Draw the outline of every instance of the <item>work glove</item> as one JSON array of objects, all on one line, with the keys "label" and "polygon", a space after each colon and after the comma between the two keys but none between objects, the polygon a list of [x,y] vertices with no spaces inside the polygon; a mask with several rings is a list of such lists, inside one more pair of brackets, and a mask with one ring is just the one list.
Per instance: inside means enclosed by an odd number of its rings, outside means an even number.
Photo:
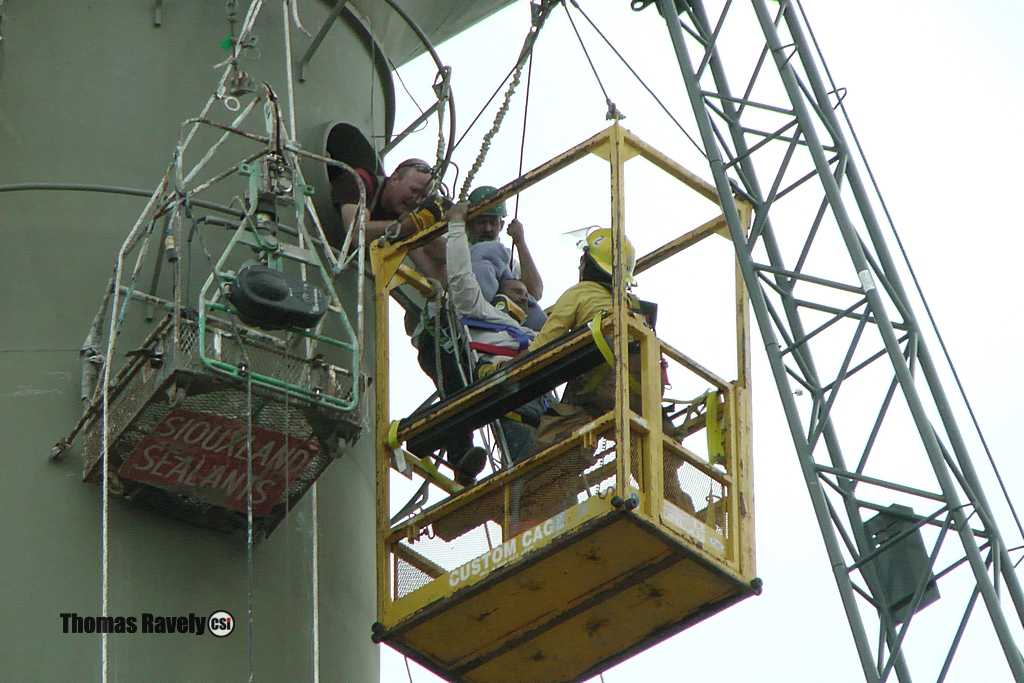
[{"label": "work glove", "polygon": [[442,197],[429,197],[420,208],[410,213],[410,218],[414,224],[418,233],[432,226],[443,219],[446,208]]}]

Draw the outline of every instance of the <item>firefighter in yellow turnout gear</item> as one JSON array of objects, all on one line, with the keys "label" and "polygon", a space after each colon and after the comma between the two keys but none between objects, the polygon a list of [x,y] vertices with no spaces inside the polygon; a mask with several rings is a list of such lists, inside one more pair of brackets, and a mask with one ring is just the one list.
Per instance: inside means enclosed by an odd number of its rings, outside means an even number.
[{"label": "firefighter in yellow turnout gear", "polygon": [[[530,346],[530,350],[535,350],[573,328],[590,321],[601,311],[610,309],[612,305],[612,263],[611,259],[612,235],[611,230],[602,228],[589,233],[579,265],[580,281],[568,289],[559,297],[542,329]],[[624,245],[627,281],[634,285],[635,250],[627,238]]]},{"label": "firefighter in yellow turnout gear", "polygon": [[[613,303],[612,284],[612,231],[602,227],[587,236],[579,267],[580,281],[562,294],[552,309],[547,322],[528,349],[533,351],[571,329],[592,321],[603,311],[610,311]],[[550,406],[542,421],[534,440],[534,452],[538,452],[568,437],[578,428],[613,409],[615,405],[615,379],[610,365],[602,365],[568,382],[560,402]],[[664,477],[666,497],[690,514],[695,510],[691,498],[680,488],[674,462],[666,458]],[[640,412],[639,359],[631,353],[629,361],[631,381],[630,408],[635,412]],[[623,246],[627,282],[634,285],[635,250],[627,237]],[[640,300],[628,293],[630,310],[641,316]]]},{"label": "firefighter in yellow turnout gear", "polygon": [[[598,314],[612,309],[612,230],[602,228],[591,232],[587,237],[579,267],[580,281],[564,292],[555,304],[547,321],[529,348],[535,350],[569,330],[592,321]],[[535,449],[539,451],[566,437],[576,428],[614,408],[614,376],[609,365],[602,365],[572,380],[567,384],[560,403],[553,405],[543,420],[535,441]],[[623,246],[627,282],[633,284],[633,271],[635,264],[635,250],[627,238]],[[629,293],[630,307],[639,314],[640,306],[635,296]],[[631,374],[639,371],[639,367],[634,368],[631,362]]]}]

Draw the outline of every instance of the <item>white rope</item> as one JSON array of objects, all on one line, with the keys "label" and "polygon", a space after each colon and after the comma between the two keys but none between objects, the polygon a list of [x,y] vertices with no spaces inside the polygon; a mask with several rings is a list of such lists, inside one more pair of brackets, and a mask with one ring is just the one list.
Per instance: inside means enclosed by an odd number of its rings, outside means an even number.
[{"label": "white rope", "polygon": [[[304,199],[305,206],[311,217],[316,230],[317,237],[325,247],[324,251],[328,260],[332,267],[332,275],[335,275],[345,268],[348,264],[339,261],[329,244],[317,211],[311,198],[307,195]],[[295,168],[298,168],[298,161],[296,156]],[[341,251],[343,260],[345,251]]]},{"label": "white rope", "polygon": [[[148,224],[157,200],[162,197],[169,181],[170,172],[167,172],[150,198],[146,206],[119,250],[113,280],[111,315],[103,373],[102,466],[101,480],[102,496],[102,525],[101,556],[102,569],[101,604],[101,616],[107,616],[109,601],[109,483],[107,477],[109,469],[109,411],[111,362],[119,330],[119,317],[117,313],[119,306],[121,276],[127,251],[134,243],[143,225]],[[108,635],[105,631],[101,636],[101,682],[107,683],[109,651]]]},{"label": "white rope", "polygon": [[312,487],[312,574],[313,608],[312,614],[313,622],[312,642],[313,646],[313,683],[319,683],[320,679],[320,622],[319,571],[319,544],[318,501],[317,486],[315,482]]},{"label": "white rope", "polygon": [[292,56],[291,33],[291,24],[289,20],[289,6],[292,5],[292,0],[283,0],[282,8],[284,32],[285,52],[285,66],[288,98],[289,112],[290,142],[295,143],[296,135],[296,120],[295,99],[293,65]]},{"label": "white rope", "polygon": [[252,374],[253,368],[247,364],[246,386],[247,392],[247,433],[246,438],[247,460],[247,579],[248,598],[247,605],[248,629],[248,651],[249,683],[253,683],[254,635],[253,604],[253,527],[254,523],[252,487]]},{"label": "white rope", "polygon": [[[358,228],[358,266],[356,271],[357,275],[357,329],[358,351],[358,367],[361,372],[365,339],[365,310],[364,305],[366,276],[364,270],[364,265],[366,261],[365,226],[365,212],[361,204],[357,209],[357,215],[354,220]],[[355,372],[352,379],[356,392],[361,390],[359,372]],[[361,202],[363,193],[361,182],[360,184]],[[365,402],[360,401],[360,406]]]},{"label": "white rope", "polygon": [[239,50],[245,47],[245,43],[248,41],[256,20],[264,4],[264,0],[253,0],[250,5],[243,23],[237,40],[233,48],[233,59],[237,60],[239,54]]},{"label": "white rope", "polygon": [[301,21],[298,10],[298,2],[296,0],[291,3],[293,20],[297,28],[308,38],[312,39],[313,35],[305,28]]},{"label": "white rope", "polygon": [[[220,139],[210,148],[206,154],[190,171],[183,179],[186,184],[192,181],[197,174],[204,168],[218,150],[231,134],[229,130],[222,134]],[[249,115],[253,110],[261,98],[255,97],[249,103],[230,124],[232,128],[238,127]],[[195,127],[200,124],[194,124]],[[181,152],[184,153],[184,147]]]}]

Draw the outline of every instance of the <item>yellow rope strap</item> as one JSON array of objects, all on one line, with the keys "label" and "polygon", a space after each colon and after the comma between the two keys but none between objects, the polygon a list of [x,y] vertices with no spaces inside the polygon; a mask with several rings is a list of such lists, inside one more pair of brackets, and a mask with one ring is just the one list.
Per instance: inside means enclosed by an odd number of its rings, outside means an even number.
[{"label": "yellow rope strap", "polygon": [[[720,424],[718,413],[719,401],[719,392],[711,391],[706,395],[705,402],[706,411],[705,416],[709,463],[713,465],[720,462],[725,465],[726,461],[722,441],[722,428]],[[713,493],[709,492],[704,523],[713,528],[724,524],[725,500],[721,498],[716,501]]]},{"label": "yellow rope strap", "polygon": [[[615,365],[615,360],[614,355],[606,340],[601,332],[601,324],[604,311],[599,311],[590,324],[592,335],[595,343],[606,361],[608,366],[614,369]],[[634,393],[641,394],[642,392],[639,382],[633,377],[629,375],[629,387]],[[595,373],[595,375],[584,389],[585,392],[594,388],[599,381],[603,378],[603,374]]]},{"label": "yellow rope strap", "polygon": [[399,421],[395,420],[390,423],[387,437],[388,441],[387,442],[390,448],[394,449],[400,446],[397,436],[399,425]]},{"label": "yellow rope strap", "polygon": [[718,415],[719,400],[718,399],[719,395],[717,391],[710,391],[705,398],[705,405],[706,411],[705,415],[709,462],[714,465],[720,458],[724,463],[725,457],[722,442],[722,430]]}]

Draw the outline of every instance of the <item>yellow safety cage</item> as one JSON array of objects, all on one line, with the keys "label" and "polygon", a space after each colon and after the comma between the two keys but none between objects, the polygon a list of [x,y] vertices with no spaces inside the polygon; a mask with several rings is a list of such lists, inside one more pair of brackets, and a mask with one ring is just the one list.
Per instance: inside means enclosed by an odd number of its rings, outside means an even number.
[{"label": "yellow safety cage", "polygon": [[[590,324],[508,364],[462,392],[402,420],[392,421],[389,402],[388,299],[397,287],[410,286],[428,294],[431,284],[401,263],[408,252],[447,230],[443,223],[396,244],[374,244],[371,253],[376,285],[376,355],[378,620],[372,635],[448,680],[487,683],[560,682],[582,680],[761,590],[755,577],[747,294],[737,270],[727,273],[735,292],[737,378],[727,381],[658,336],[626,306],[622,245],[624,230],[624,163],[638,155],[712,202],[734,201],[749,226],[750,206],[740,198],[720,198],[715,189],[617,124],[499,189],[471,211],[474,216],[594,153],[610,165],[614,279],[612,308]],[[560,441],[464,490],[427,459],[417,458],[400,445],[412,439],[439,446],[452,428],[480,428],[530,399],[604,363],[616,377],[615,409],[571,429]],[[391,519],[391,475],[396,469],[449,493],[446,499],[394,524]],[[725,217],[718,216],[638,259],[637,274],[716,234],[727,236]],[[700,380],[708,388],[700,397],[680,403],[665,398],[662,363]]]}]

